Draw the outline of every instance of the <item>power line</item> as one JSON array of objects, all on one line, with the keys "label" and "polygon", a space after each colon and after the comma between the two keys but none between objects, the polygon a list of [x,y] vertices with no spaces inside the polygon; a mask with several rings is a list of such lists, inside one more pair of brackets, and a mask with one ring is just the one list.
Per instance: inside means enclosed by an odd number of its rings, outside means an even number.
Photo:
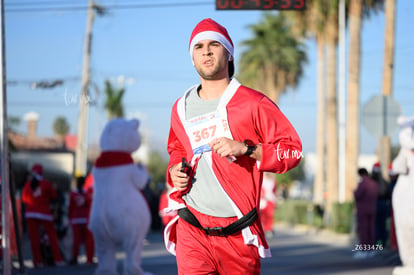
[{"label": "power line", "polygon": [[61,80],[66,82],[79,81],[80,79],[80,77],[76,76],[69,76],[65,77],[50,77],[44,78],[40,77],[35,79],[37,80],[23,79],[16,79],[8,78],[7,80],[7,84],[10,85],[27,84],[31,84],[35,82],[39,82],[39,79],[41,79],[41,81],[47,81],[51,82],[57,80]]},{"label": "power line", "polygon": [[[200,2],[196,3],[192,2],[172,3],[158,4],[138,4],[108,5],[103,6],[106,9],[134,9],[157,8],[168,8],[187,7],[207,5],[212,5],[212,1],[206,2]],[[32,12],[55,11],[74,11],[87,10],[88,6],[86,5],[81,5],[77,6],[66,6],[44,7],[18,8],[11,8],[5,9],[6,13],[23,12]],[[42,2],[45,3],[47,2]]]},{"label": "power line", "polygon": [[68,3],[52,1],[34,1],[26,2],[22,1],[24,2],[14,2],[6,3],[5,6],[33,6],[50,5],[67,5]]},{"label": "power line", "polygon": [[66,3],[59,2],[53,1],[36,1],[38,2],[33,1],[31,2],[14,2],[6,3],[5,6],[33,6],[50,5],[57,5],[68,4]]},{"label": "power line", "polygon": [[[63,2],[60,0],[54,0],[56,1],[51,0],[47,0],[43,1],[16,1],[5,3],[5,6],[31,6],[52,5],[62,5],[75,4],[74,2],[79,2],[77,3],[76,4],[83,4],[85,0],[75,0],[69,1],[72,3]],[[107,2],[103,1],[99,1],[100,6],[101,5],[106,5],[106,3],[115,1],[119,3],[120,5],[120,0],[107,0]],[[158,0],[158,2],[162,2],[162,1],[166,2],[170,2],[170,0]],[[129,0],[129,2],[134,2],[134,0]],[[147,2],[152,2],[154,1],[147,0]],[[145,1],[141,0],[140,2],[144,2]],[[128,0],[127,0],[123,2],[128,2]],[[197,1],[192,1],[195,2]]]}]

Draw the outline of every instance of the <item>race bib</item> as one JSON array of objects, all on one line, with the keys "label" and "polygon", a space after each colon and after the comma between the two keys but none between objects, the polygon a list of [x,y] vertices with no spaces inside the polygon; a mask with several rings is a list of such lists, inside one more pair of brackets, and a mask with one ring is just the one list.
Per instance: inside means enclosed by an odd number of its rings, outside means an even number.
[{"label": "race bib", "polygon": [[191,144],[194,154],[199,154],[204,152],[211,151],[209,144],[213,139],[220,137],[226,137],[232,139],[232,136],[229,127],[228,122],[226,117],[222,115],[217,111],[216,111],[196,117],[195,117],[186,122],[186,126],[185,127],[190,139]]}]

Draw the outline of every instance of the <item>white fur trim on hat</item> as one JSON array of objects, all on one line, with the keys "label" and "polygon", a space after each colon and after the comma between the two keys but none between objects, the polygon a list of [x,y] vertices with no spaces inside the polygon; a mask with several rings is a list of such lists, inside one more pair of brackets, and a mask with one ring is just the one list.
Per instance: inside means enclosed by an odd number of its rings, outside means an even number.
[{"label": "white fur trim on hat", "polygon": [[217,41],[223,45],[233,58],[234,50],[234,48],[232,44],[228,41],[226,37],[220,33],[215,31],[203,31],[194,36],[190,44],[190,56],[193,57],[193,49],[195,45],[199,42],[203,40],[212,40]]}]

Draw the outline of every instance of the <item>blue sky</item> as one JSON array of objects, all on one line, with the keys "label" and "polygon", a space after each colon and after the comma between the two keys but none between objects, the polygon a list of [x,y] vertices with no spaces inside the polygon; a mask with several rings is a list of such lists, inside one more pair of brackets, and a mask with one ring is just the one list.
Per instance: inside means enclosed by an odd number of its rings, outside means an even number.
[{"label": "blue sky", "polygon": [[[242,50],[239,43],[251,37],[248,25],[257,23],[261,15],[261,11],[216,11],[213,0],[210,5],[201,5],[159,8],[112,9],[108,15],[96,17],[93,29],[91,68],[92,81],[99,89],[91,89],[91,98],[97,101],[96,105],[90,106],[89,129],[89,138],[91,142],[97,141],[107,119],[103,106],[104,97],[103,86],[105,79],[111,79],[116,85],[116,79],[122,75],[126,78],[124,102],[127,117],[140,117],[142,121],[142,130],[155,148],[165,148],[168,133],[171,107],[190,85],[198,83],[199,79],[192,65],[188,51],[188,40],[194,26],[204,18],[211,17],[227,28],[236,47],[235,54],[237,62]],[[86,25],[86,10],[71,11],[53,10],[38,12],[15,12],[7,11],[15,8],[52,6],[53,2],[60,3],[64,1],[32,1],[47,4],[40,6],[24,0],[6,1],[6,59],[8,80],[13,82],[7,87],[8,115],[22,117],[26,112],[34,111],[40,114],[38,136],[53,136],[52,123],[57,116],[65,116],[70,124],[70,132],[74,134],[77,130],[79,103],[80,85],[83,57],[84,37]],[[309,40],[307,47],[309,62],[306,66],[304,78],[297,89],[281,97],[279,106],[296,128],[303,141],[303,153],[314,151],[316,136],[316,78],[315,43]],[[394,86],[394,97],[401,105],[403,115],[414,115],[414,84],[411,79],[414,61],[414,39],[412,35],[412,18],[414,10],[411,0],[397,0],[397,11]],[[361,106],[374,95],[381,93],[384,34],[384,14],[380,13],[363,22],[362,45]],[[376,139],[361,125],[361,153],[374,153],[376,148]],[[181,0],[136,1],[120,0],[100,0],[99,4],[110,6],[135,3],[145,4],[190,2]],[[31,89],[31,81],[65,79],[64,85],[49,90]],[[67,6],[82,6],[87,4],[87,0],[66,0]],[[17,130],[26,133],[26,126],[23,120]],[[208,1],[194,0],[194,4]]]}]

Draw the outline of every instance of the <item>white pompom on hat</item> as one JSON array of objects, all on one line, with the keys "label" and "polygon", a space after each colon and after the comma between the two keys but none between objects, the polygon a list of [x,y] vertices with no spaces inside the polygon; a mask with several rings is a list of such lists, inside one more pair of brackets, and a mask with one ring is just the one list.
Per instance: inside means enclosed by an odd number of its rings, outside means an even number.
[{"label": "white pompom on hat", "polygon": [[217,41],[224,46],[233,58],[234,52],[234,46],[232,41],[225,27],[224,27],[213,20],[209,18],[201,21],[197,24],[193,31],[191,35],[189,46],[189,50],[191,58],[193,57],[193,50],[195,45],[199,42],[203,40],[212,40]]}]

